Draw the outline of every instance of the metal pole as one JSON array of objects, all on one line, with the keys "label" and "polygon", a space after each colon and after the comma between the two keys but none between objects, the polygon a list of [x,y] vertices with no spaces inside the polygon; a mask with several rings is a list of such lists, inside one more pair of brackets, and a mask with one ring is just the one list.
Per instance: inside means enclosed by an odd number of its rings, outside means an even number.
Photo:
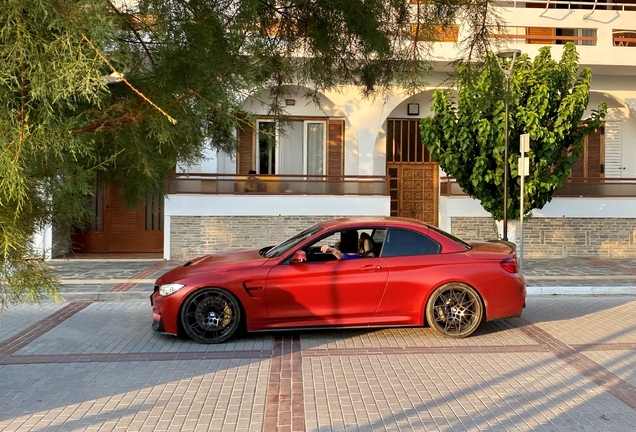
[{"label": "metal pole", "polygon": [[508,214],[507,210],[508,194],[508,179],[509,173],[508,162],[509,132],[508,133],[509,123],[509,100],[508,96],[510,75],[506,73],[505,78],[505,135],[504,160],[504,198],[503,202],[504,206],[503,215],[503,240],[508,241],[507,230]]},{"label": "metal pole", "polygon": [[509,83],[516,57],[521,54],[521,50],[517,49],[504,49],[497,52],[497,57],[511,60],[508,68],[506,71],[498,60],[497,63],[505,77],[505,137],[504,160],[504,192],[503,231],[503,240],[508,241],[508,212],[507,208],[508,202],[508,188],[509,166],[508,156],[509,152]]},{"label": "metal pole", "polygon": [[[524,211],[524,206],[525,190],[524,186],[525,182],[525,171],[521,174],[520,184],[521,188],[520,199],[520,220],[519,249],[519,273],[522,273],[523,267],[523,233]],[[523,163],[524,154],[525,153],[521,152],[520,162]]]}]

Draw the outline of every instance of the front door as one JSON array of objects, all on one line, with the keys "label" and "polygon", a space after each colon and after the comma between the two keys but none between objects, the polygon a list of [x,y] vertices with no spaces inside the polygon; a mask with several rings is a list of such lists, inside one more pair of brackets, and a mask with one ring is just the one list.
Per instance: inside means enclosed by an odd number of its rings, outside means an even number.
[{"label": "front door", "polygon": [[382,298],[388,276],[388,269],[384,258],[362,258],[358,259],[319,262],[310,262],[279,265],[273,268],[267,278],[266,293],[269,319],[299,326],[333,326],[359,323],[364,318],[363,322],[370,323],[369,319],[374,316]]},{"label": "front door", "polygon": [[419,130],[419,119],[412,120],[388,119],[387,124],[387,172],[390,178],[391,216],[396,216],[417,219],[433,225],[438,225],[439,168],[422,142]]},{"label": "front door", "polygon": [[94,211],[94,218],[88,229],[76,231],[73,236],[73,251],[86,253],[107,252],[155,253],[163,251],[163,198],[159,196],[149,198],[146,203],[130,210],[124,206],[123,198],[115,186],[98,187],[93,199]]}]

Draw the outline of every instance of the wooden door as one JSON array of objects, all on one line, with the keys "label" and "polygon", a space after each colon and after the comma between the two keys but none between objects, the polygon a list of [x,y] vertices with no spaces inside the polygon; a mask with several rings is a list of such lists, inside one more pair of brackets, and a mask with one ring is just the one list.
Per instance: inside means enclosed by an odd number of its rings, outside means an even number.
[{"label": "wooden door", "polygon": [[152,252],[163,252],[163,197],[150,197],[145,204],[133,209],[126,208],[122,197],[117,188],[112,186],[102,188],[98,188],[93,201],[95,216],[89,228],[83,231],[77,231],[73,236],[73,251],[78,252],[90,253],[101,252],[131,252],[135,253]]},{"label": "wooden door", "polygon": [[417,219],[433,225],[438,225],[439,169],[439,165],[433,161],[430,154],[423,144],[419,131],[419,119],[389,119],[387,123],[387,172],[390,178],[391,216],[396,216]]}]

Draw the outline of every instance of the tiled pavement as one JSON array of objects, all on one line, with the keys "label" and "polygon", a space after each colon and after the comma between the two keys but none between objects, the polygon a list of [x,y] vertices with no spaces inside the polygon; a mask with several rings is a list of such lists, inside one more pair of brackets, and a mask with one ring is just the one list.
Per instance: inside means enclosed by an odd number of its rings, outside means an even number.
[{"label": "tiled pavement", "polygon": [[[77,261],[53,264],[58,275],[71,283],[63,287],[64,296],[85,286],[75,281],[101,281],[85,285],[104,293],[117,287],[127,301],[73,301],[61,304],[21,305],[6,310],[0,320],[0,431],[98,430],[307,431],[511,431],[560,431],[567,430],[634,431],[636,420],[636,295],[530,296],[523,317],[484,324],[473,337],[457,340],[435,337],[428,328],[312,331],[250,334],[220,345],[204,345],[155,333],[150,329],[149,281],[166,269],[163,262],[90,263]],[[550,280],[560,287],[598,286],[603,280],[612,280],[614,286],[636,287],[636,261],[575,260],[525,261],[529,287],[547,287]],[[135,302],[135,289],[144,300]]]}]

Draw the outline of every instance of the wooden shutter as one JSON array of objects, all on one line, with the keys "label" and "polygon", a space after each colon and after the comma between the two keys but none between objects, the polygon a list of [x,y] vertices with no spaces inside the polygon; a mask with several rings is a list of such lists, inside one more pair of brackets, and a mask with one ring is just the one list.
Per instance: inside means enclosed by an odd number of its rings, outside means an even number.
[{"label": "wooden shutter", "polygon": [[583,152],[575,164],[571,167],[571,177],[576,178],[597,178],[604,177],[605,152],[604,147],[604,127],[602,127],[590,135],[584,138],[583,147]]},{"label": "wooden shutter", "polygon": [[604,151],[602,139],[603,139],[603,126],[600,129],[587,137],[588,142],[587,147],[588,154],[587,161],[587,176],[594,178],[604,177]]},{"label": "wooden shutter", "polygon": [[[528,27],[525,34],[530,35],[551,36],[555,36],[555,28]],[[555,39],[528,39],[527,42],[529,44],[537,44],[546,45],[555,44]]]},{"label": "wooden shutter", "polygon": [[344,175],[344,120],[330,120],[328,124],[327,161],[327,175]]},{"label": "wooden shutter", "polygon": [[607,121],[605,124],[605,175],[609,178],[618,178],[622,177],[623,170],[622,167],[622,144],[621,121]]},{"label": "wooden shutter", "polygon": [[244,126],[244,129],[239,129],[238,132],[239,145],[237,159],[237,174],[248,174],[250,170],[255,169],[254,164],[254,126]]}]

